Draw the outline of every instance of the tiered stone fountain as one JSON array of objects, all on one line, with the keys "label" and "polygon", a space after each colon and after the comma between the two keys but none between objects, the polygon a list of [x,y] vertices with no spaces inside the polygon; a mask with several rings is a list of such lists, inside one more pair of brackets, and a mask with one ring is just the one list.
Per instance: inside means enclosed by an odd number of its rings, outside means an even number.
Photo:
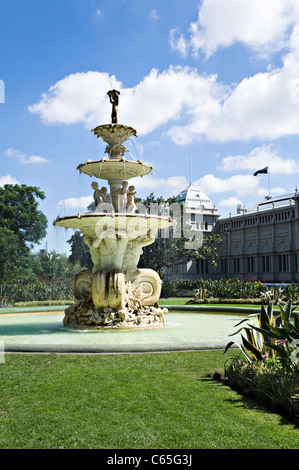
[{"label": "tiered stone fountain", "polygon": [[111,89],[108,93],[112,107],[112,123],[98,126],[92,130],[97,137],[101,137],[107,145],[105,152],[109,155],[98,161],[88,160],[76,168],[81,172],[99,179],[107,180],[110,188],[110,194],[106,187],[99,189],[97,181],[93,182],[95,209],[93,213],[80,214],[56,219],[54,225],[80,230],[84,235],[84,240],[89,248],[93,264],[92,270],[84,270],[75,276],[73,290],[77,303],[66,309],[63,323],[65,327],[98,329],[109,328],[121,328],[125,329],[136,328],[163,327],[165,323],[164,315],[168,310],[159,308],[158,303],[161,291],[161,281],[157,273],[151,269],[138,269],[138,263],[143,247],[154,242],[158,229],[166,228],[174,224],[170,218],[149,215],[145,213],[137,213],[134,198],[136,192],[134,186],[128,186],[127,179],[148,174],[152,171],[152,166],[141,161],[125,160],[124,155],[127,150],[123,144],[132,136],[136,136],[136,130],[131,127],[119,124],[117,118],[118,99],[120,92]]}]

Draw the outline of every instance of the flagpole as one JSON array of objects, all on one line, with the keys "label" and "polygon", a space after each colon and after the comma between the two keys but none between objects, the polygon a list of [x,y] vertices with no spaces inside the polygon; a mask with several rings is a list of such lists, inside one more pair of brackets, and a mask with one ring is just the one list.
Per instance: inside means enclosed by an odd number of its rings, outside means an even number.
[{"label": "flagpole", "polygon": [[271,197],[270,192],[270,176],[269,165],[268,167],[268,173],[267,171],[268,175],[268,185],[269,199]]}]

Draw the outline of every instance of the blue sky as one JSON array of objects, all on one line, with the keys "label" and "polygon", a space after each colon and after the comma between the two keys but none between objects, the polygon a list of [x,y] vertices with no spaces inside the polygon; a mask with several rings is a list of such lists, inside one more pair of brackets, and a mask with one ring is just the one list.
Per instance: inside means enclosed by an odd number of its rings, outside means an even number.
[{"label": "blue sky", "polygon": [[[269,182],[271,195],[292,193],[298,184],[299,161],[297,155],[299,143],[299,6],[295,0],[91,0],[0,0],[0,184],[13,183],[39,186],[47,196],[39,206],[49,220],[48,235],[39,246],[63,252],[69,248],[66,242],[73,232],[51,226],[56,217],[84,212],[92,197],[91,178],[76,171],[77,165],[89,159],[98,160],[104,156],[105,145],[90,132],[93,127],[110,122],[111,107],[106,94],[110,88],[120,89],[119,122],[134,127],[139,137],[130,139],[128,158],[139,159],[154,166],[153,174],[134,181],[139,196],[144,197],[152,191],[158,196],[175,196],[190,183],[190,158],[192,154],[192,180],[216,205],[222,217],[235,212],[238,204],[250,207],[267,195]],[[270,175],[253,176],[254,171],[269,165]]]}]

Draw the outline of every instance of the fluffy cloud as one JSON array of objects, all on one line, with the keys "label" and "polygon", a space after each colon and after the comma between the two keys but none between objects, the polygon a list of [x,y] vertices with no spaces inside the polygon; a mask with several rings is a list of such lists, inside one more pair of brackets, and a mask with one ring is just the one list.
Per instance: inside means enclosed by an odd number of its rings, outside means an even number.
[{"label": "fluffy cloud", "polygon": [[121,82],[105,73],[95,72],[72,74],[59,81],[49,89],[48,93],[43,94],[39,102],[28,107],[29,111],[38,115],[46,124],[59,123],[69,124],[82,122],[89,126],[97,125],[101,122],[110,122],[111,105],[106,94],[108,89],[115,88],[121,90],[118,121],[137,128],[139,134],[146,134],[163,125],[180,119],[182,114],[186,114],[192,120],[196,114],[196,124],[199,128],[199,132],[205,132],[207,124],[220,107],[219,101],[224,97],[227,87],[217,83],[216,75],[202,76],[194,69],[187,67],[171,67],[160,74],[155,68],[140,82],[133,88],[123,88]]},{"label": "fluffy cloud", "polygon": [[273,145],[266,145],[253,149],[248,155],[229,156],[222,159],[222,165],[218,167],[219,170],[226,171],[251,170],[253,172],[266,166],[269,166],[269,172],[272,174],[291,174],[299,172],[299,164],[294,160],[281,157],[278,153],[278,149]]},{"label": "fluffy cloud", "polygon": [[[225,0],[204,0],[199,10],[197,21],[191,23],[189,29],[190,38],[189,45],[196,57],[202,51],[207,58],[214,53],[221,47],[228,47],[236,42],[240,42],[261,54],[266,54],[275,50],[279,50],[288,45],[288,36],[289,28],[293,26],[299,19],[299,6],[297,0]],[[184,36],[181,35],[177,40],[187,42]],[[173,41],[172,48],[179,50]]]},{"label": "fluffy cloud", "polygon": [[72,74],[59,81],[49,89],[47,93],[43,93],[39,102],[28,107],[29,111],[39,115],[43,122],[47,124],[58,123],[71,124],[81,122],[97,124],[100,119],[103,118],[101,110],[105,109],[106,101],[108,104],[107,90],[114,88],[122,88],[122,84],[116,80],[114,76],[109,77],[109,73],[91,72],[79,73]]},{"label": "fluffy cloud", "polygon": [[13,148],[9,148],[5,153],[7,156],[15,158],[21,162],[23,164],[35,164],[46,163],[49,161],[43,157],[34,155],[32,155],[28,157],[21,151]]},{"label": "fluffy cloud", "polygon": [[[202,138],[220,142],[249,140],[255,138],[262,140],[272,140],[285,136],[299,134],[299,23],[294,26],[289,37],[289,52],[283,59],[283,65],[279,68],[245,78],[239,83],[231,87],[219,82],[216,75],[205,75],[190,67],[170,67],[162,72],[154,69],[136,85],[130,88],[123,88],[122,83],[110,74],[92,71],[85,73],[72,74],[59,81],[43,94],[37,103],[29,106],[29,111],[36,114],[47,124],[58,123],[71,124],[81,122],[91,128],[102,122],[110,122],[111,105],[106,94],[108,89],[116,88],[121,91],[119,111],[119,122],[135,127],[140,135],[145,135],[163,126],[164,134],[178,145],[187,145]],[[294,3],[286,1],[289,5]]]},{"label": "fluffy cloud", "polygon": [[219,194],[225,192],[235,193],[237,196],[242,197],[249,194],[255,194],[259,186],[259,180],[251,175],[235,175],[228,178],[222,178],[216,177],[212,174],[208,174],[203,177],[193,184],[198,187],[207,194]]},{"label": "fluffy cloud", "polygon": [[14,185],[16,184],[20,184],[18,180],[10,175],[8,174],[9,175],[1,176],[0,179],[0,185],[1,187],[5,185],[6,184],[10,184]]},{"label": "fluffy cloud", "polygon": [[184,57],[186,57],[188,53],[189,48],[189,44],[184,35],[184,34],[179,33],[179,32],[178,28],[174,28],[170,30],[169,38],[169,42],[172,50],[177,51]]},{"label": "fluffy cloud", "polygon": [[78,210],[83,209],[86,211],[88,206],[93,202],[93,197],[91,196],[81,196],[83,197],[75,198],[77,197],[72,197],[62,200],[57,204],[58,208],[67,210],[70,209]]},{"label": "fluffy cloud", "polygon": [[[158,196],[160,195],[167,196],[178,195],[179,191],[185,189],[188,185],[186,178],[183,176],[173,176],[166,178],[157,178],[150,175],[143,178],[135,178],[130,181],[134,185],[136,189],[140,191],[144,191],[148,192],[148,190],[155,191]],[[157,193],[159,190],[159,194]]]},{"label": "fluffy cloud", "polygon": [[218,206],[222,207],[235,208],[239,205],[242,205],[242,201],[239,198],[232,196],[219,202]]}]

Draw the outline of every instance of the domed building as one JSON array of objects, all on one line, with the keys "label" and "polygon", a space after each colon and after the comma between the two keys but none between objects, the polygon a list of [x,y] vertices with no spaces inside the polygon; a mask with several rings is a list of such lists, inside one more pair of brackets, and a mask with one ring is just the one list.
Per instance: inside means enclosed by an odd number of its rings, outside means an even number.
[{"label": "domed building", "polygon": [[[191,232],[207,234],[215,230],[217,221],[220,216],[217,209],[208,196],[191,183],[188,187],[177,195],[178,202],[184,206],[184,228],[190,228]],[[180,279],[190,279],[197,278],[199,274],[202,277],[208,277],[209,263],[205,260],[200,260],[196,263],[189,261],[175,265],[170,268],[165,269],[165,280]],[[185,231],[184,235],[188,237]]]},{"label": "domed building", "polygon": [[216,207],[211,201],[207,195],[190,183],[190,185],[177,196],[177,199],[180,204],[184,204],[186,217],[185,219],[185,223],[190,225],[193,230],[199,230],[205,232],[211,232],[213,229],[219,216],[218,211]]}]

